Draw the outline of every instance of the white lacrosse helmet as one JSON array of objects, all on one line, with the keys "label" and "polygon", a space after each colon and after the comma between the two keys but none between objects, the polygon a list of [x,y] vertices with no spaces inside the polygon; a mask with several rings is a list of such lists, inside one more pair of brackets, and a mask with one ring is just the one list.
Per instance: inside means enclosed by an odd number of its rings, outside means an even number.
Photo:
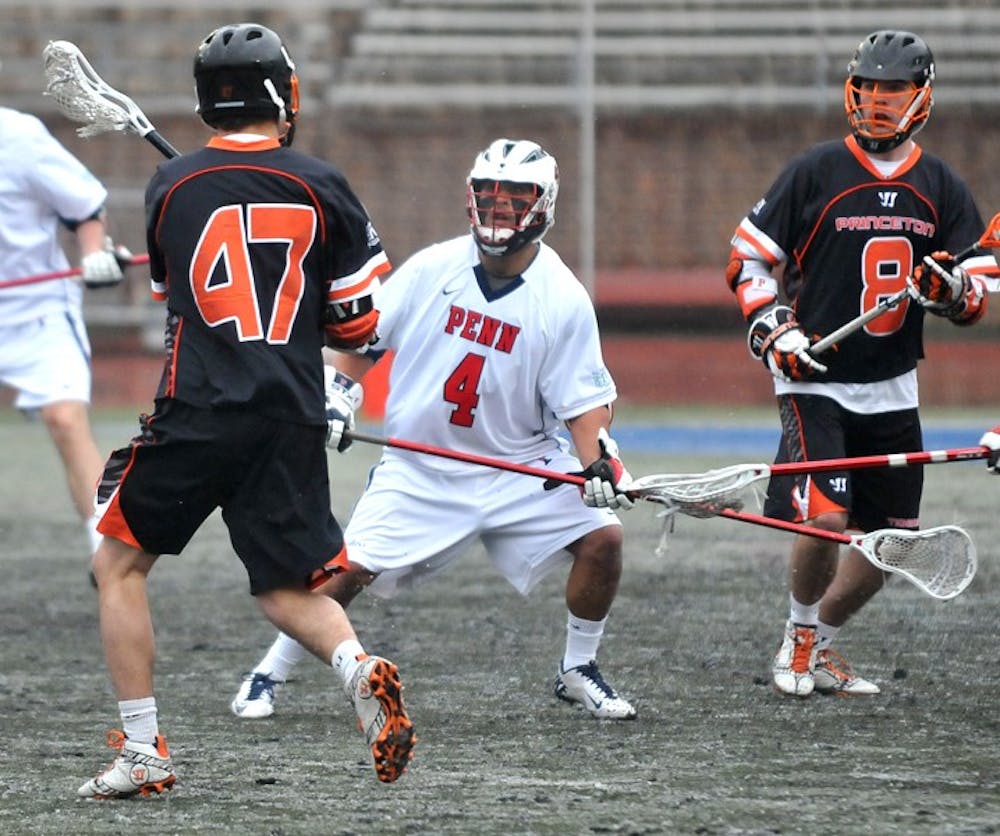
[{"label": "white lacrosse helmet", "polygon": [[556,197],[558,192],[558,169],[555,158],[533,141],[502,139],[495,140],[477,156],[467,179],[467,208],[473,235],[479,248],[485,253],[495,256],[507,255],[541,239],[554,222]]}]

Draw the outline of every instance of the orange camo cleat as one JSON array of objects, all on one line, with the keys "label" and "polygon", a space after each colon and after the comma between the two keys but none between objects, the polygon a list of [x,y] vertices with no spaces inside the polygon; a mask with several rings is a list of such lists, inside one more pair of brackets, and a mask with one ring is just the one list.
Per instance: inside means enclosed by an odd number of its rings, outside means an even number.
[{"label": "orange camo cleat", "polygon": [[412,723],[407,715],[402,697],[403,688],[396,665],[382,657],[369,657],[362,661],[348,688],[348,692],[357,713],[359,726],[371,750],[374,769],[379,780],[385,783],[395,782],[405,771],[413,756],[413,748],[417,740]]}]

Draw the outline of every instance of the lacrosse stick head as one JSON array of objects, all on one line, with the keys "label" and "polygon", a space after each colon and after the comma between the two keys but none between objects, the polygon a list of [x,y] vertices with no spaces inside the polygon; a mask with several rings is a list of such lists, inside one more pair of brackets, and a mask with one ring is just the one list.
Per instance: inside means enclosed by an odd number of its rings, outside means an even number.
[{"label": "lacrosse stick head", "polygon": [[991,218],[979,240],[977,242],[978,246],[985,249],[995,249],[1000,248],[1000,211]]},{"label": "lacrosse stick head", "polygon": [[875,566],[905,577],[930,596],[942,600],[954,598],[967,588],[977,571],[977,557],[975,545],[967,533],[958,526],[940,526],[916,531],[889,529],[878,530],[857,539],[855,544]]},{"label": "lacrosse stick head", "polygon": [[130,98],[107,85],[96,72],[76,45],[68,41],[50,41],[43,51],[44,71],[46,82],[45,95],[52,97],[61,113],[71,120],[82,125],[76,132],[83,137],[90,137],[113,131],[132,131],[144,137],[153,130],[153,126]]},{"label": "lacrosse stick head", "polygon": [[739,464],[695,474],[658,474],[642,477],[633,481],[627,490],[643,499],[664,505],[673,512],[703,518],[715,516],[725,509],[739,511],[744,505],[743,494],[753,482],[769,474],[769,466]]}]

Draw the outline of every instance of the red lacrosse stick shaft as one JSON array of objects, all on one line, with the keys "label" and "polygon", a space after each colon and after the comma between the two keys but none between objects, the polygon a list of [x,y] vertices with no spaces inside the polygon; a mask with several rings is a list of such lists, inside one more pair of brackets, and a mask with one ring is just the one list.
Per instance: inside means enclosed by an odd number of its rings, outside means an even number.
[{"label": "red lacrosse stick shaft", "polygon": [[771,475],[795,475],[822,472],[880,467],[900,467],[921,464],[931,464],[965,460],[983,459],[988,457],[991,451],[985,446],[900,453],[774,464],[769,466]]},{"label": "red lacrosse stick shaft", "polygon": [[401,449],[498,469],[576,485],[582,485],[586,482],[583,477],[562,472],[522,465],[498,459],[441,448],[397,438],[375,436],[351,430],[344,434],[357,441]]},{"label": "red lacrosse stick shaft", "polygon": [[[0,289],[8,288],[55,280],[75,277],[81,275],[83,270],[79,267],[64,270],[7,280],[0,281]],[[138,266],[149,262],[148,254],[134,255],[125,266],[127,267]]]},{"label": "red lacrosse stick shaft", "polygon": [[803,535],[824,539],[844,544],[849,544],[853,542],[853,538],[847,534],[828,531],[805,525],[767,517],[750,513],[736,511],[731,509],[722,509],[718,514],[732,519],[756,525],[788,531]]}]

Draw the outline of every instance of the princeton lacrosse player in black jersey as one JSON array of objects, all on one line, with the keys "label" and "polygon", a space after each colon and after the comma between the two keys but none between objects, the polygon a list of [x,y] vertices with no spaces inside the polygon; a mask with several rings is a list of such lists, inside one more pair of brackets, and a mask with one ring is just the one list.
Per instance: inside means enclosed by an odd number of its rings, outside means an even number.
[{"label": "princeton lacrosse player in black jersey", "polygon": [[[935,68],[932,53],[922,38],[904,31],[876,31],[862,40],[849,64],[844,99],[851,135],[814,146],[791,163],[739,225],[735,233],[726,277],[749,324],[749,347],[774,376],[782,432],[777,463],[922,450],[916,367],[923,355],[922,334],[925,312],[965,327],[978,321],[987,305],[983,274],[997,270],[994,258],[977,250],[959,262],[949,254],[968,250],[985,228],[968,187],[944,162],[922,150],[912,138],[929,117]],[[878,694],[879,686],[859,676],[830,647],[841,626],[883,586],[884,574],[853,550],[838,561],[838,544],[799,535],[793,545],[790,563],[790,616],[773,667],[774,684],[779,693],[801,697],[820,692],[856,695]],[[806,523],[828,531],[918,528],[923,475],[919,468],[842,471],[801,477],[775,477],[770,481],[765,507],[767,516]],[[810,353],[810,344],[879,304],[881,300],[909,287],[909,294],[897,305],[841,339],[832,351]]]},{"label": "princeton lacrosse player in black jersey", "polygon": [[364,208],[337,168],[290,149],[299,97],[293,63],[277,34],[261,25],[245,23],[215,29],[199,47],[194,63],[199,114],[215,133],[204,149],[162,163],[146,188],[147,234],[154,297],[167,302],[167,357],[152,414],[140,418],[141,433],[109,458],[97,496],[102,540],[92,562],[98,585],[102,641],[124,728],[108,737],[119,753],[111,766],[80,787],[79,796],[98,800],[170,790],[176,779],[165,739],[159,732],[153,686],[154,637],[146,590],[148,573],[160,554],[179,554],[210,513],[218,507],[264,616],[338,671],[356,709],[380,780],[391,783],[407,768],[415,738],[402,701],[398,670],[389,660],[366,656],[341,605],[310,590],[347,565],[341,530],[331,514],[325,444],[339,417],[325,407],[322,347],[359,348],[375,338],[377,319],[371,297],[378,276],[391,266]]}]

